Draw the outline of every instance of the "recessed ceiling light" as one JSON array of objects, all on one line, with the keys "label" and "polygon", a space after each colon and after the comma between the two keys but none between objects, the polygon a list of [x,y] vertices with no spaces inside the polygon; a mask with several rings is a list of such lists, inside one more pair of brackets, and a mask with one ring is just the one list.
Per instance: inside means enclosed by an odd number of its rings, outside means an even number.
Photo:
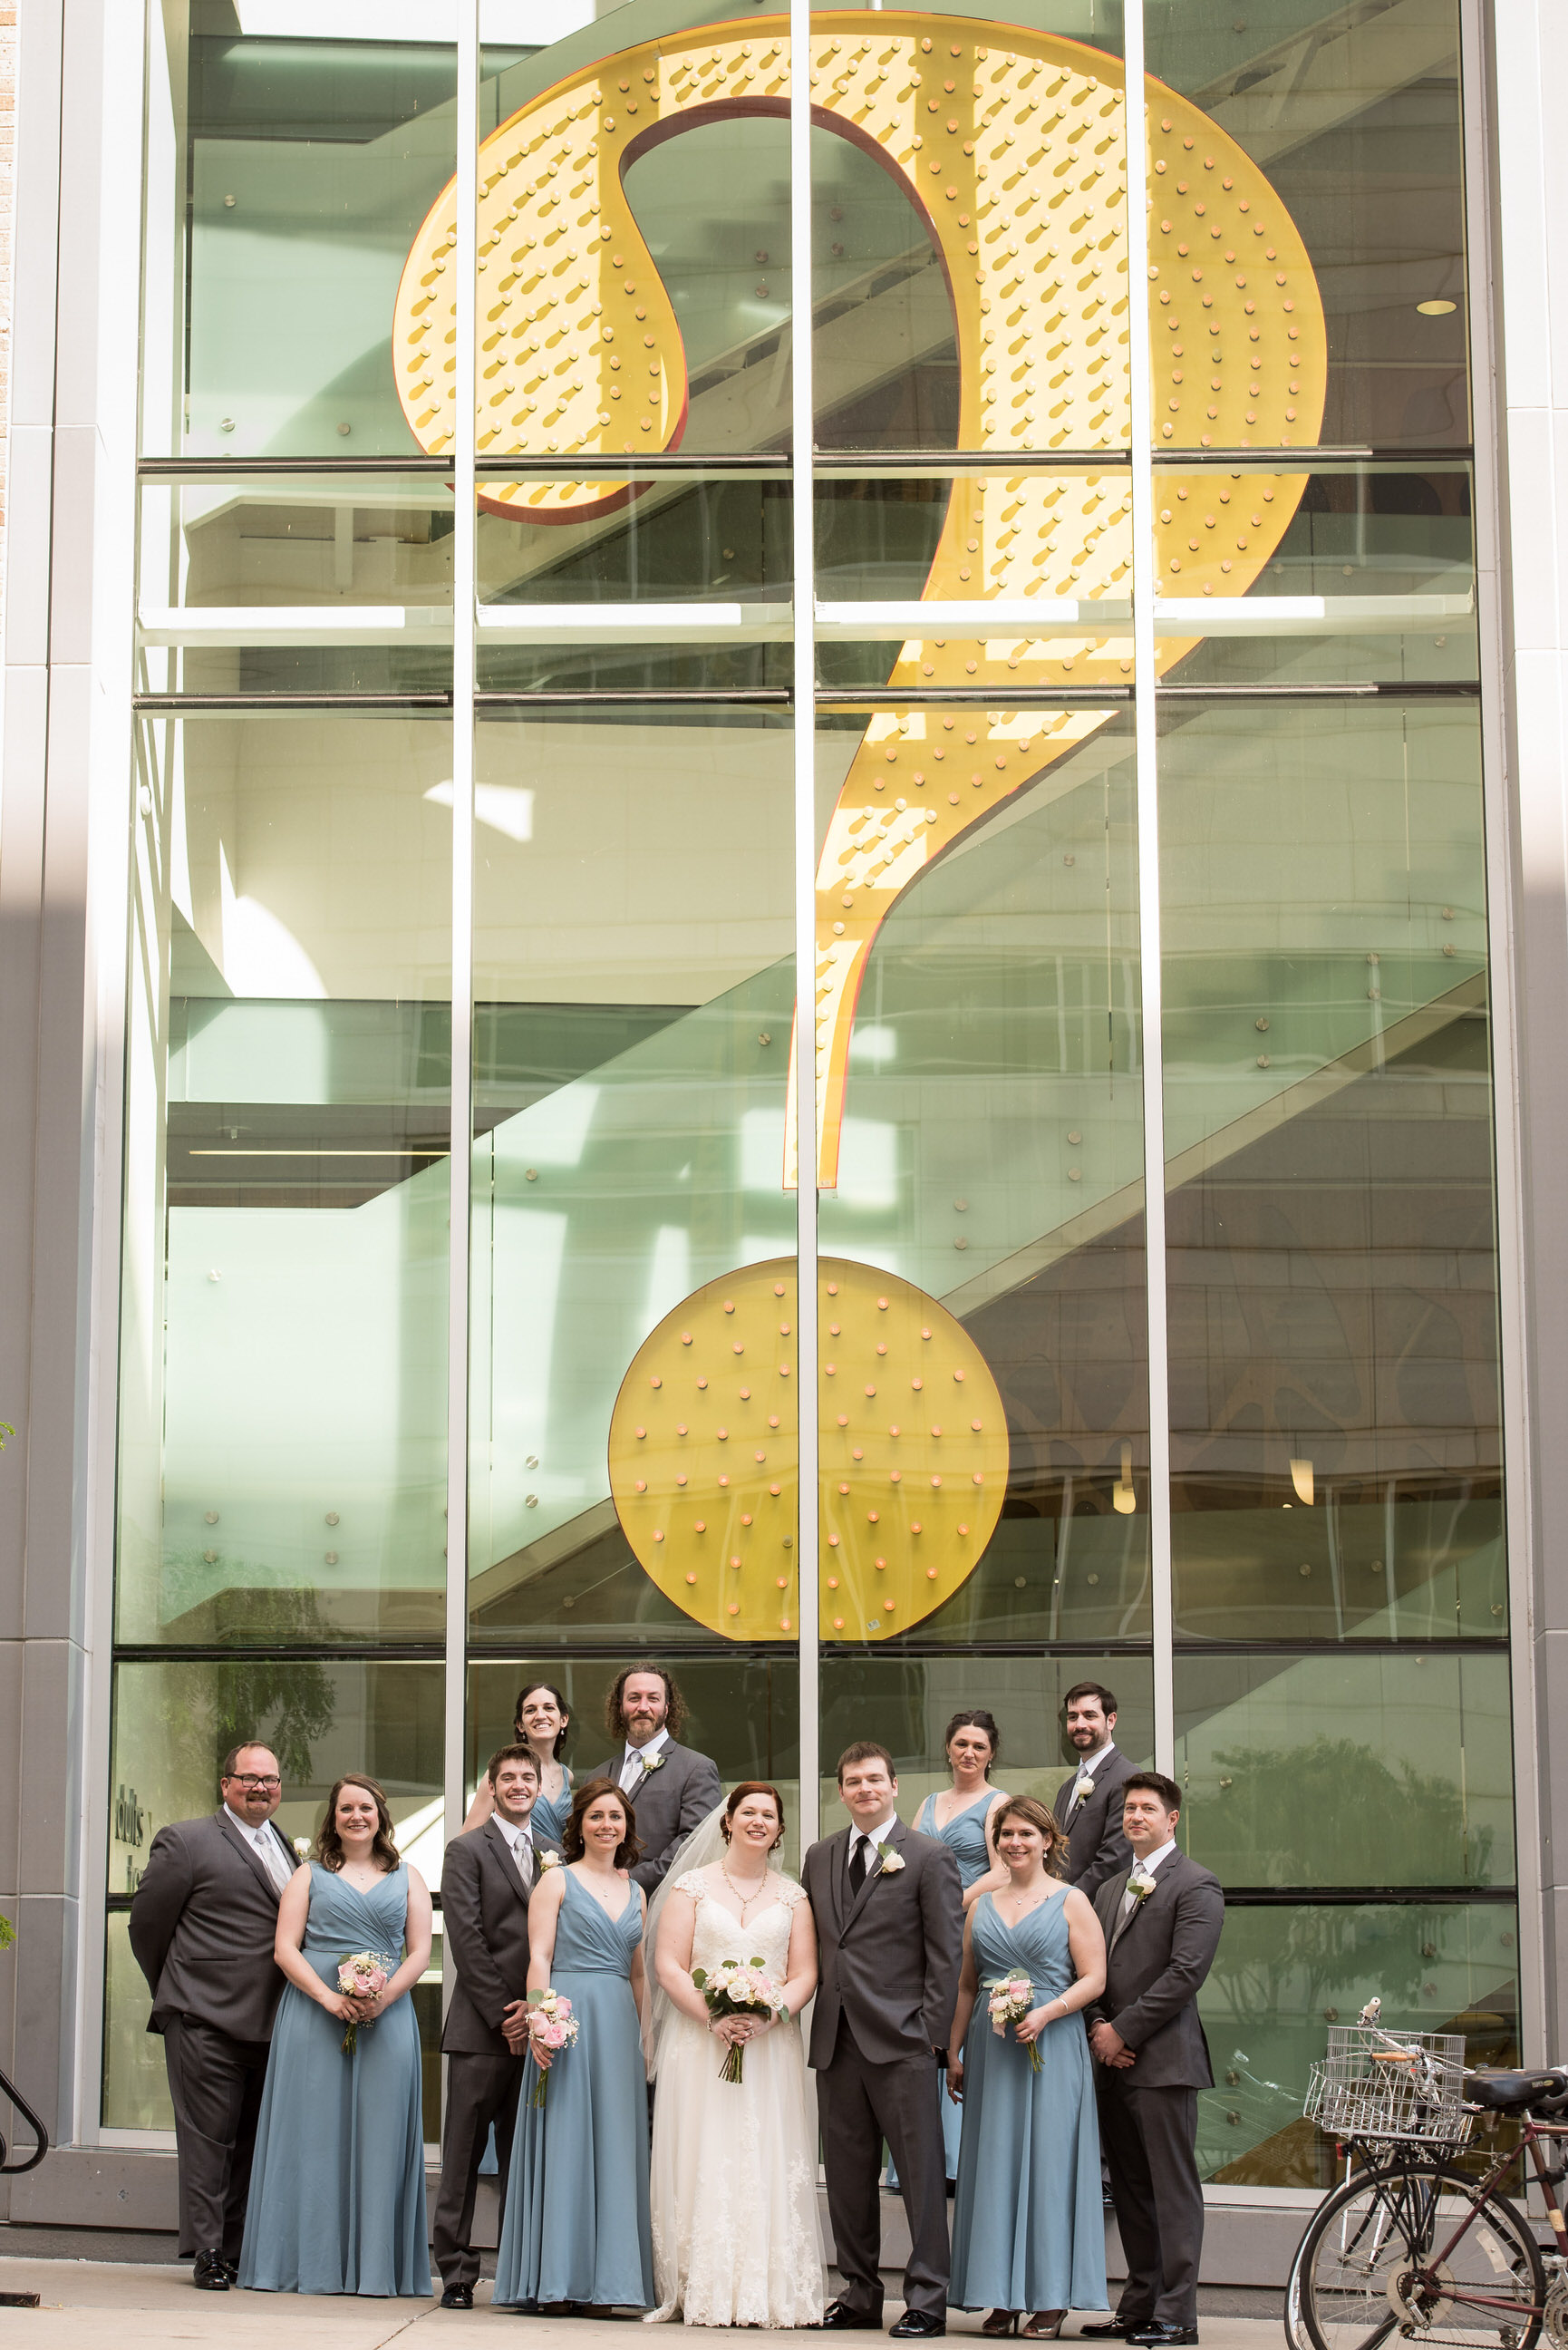
[{"label": "recessed ceiling light", "polygon": [[1435,298],[1418,303],[1416,307],[1420,315],[1430,317],[1438,317],[1451,314],[1457,307],[1456,302],[1447,298]]}]

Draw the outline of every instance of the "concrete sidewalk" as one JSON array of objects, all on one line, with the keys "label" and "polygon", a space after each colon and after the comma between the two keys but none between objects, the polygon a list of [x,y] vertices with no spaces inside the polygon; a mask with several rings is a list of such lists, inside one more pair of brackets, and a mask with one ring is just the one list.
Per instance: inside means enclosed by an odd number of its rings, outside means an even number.
[{"label": "concrete sidewalk", "polygon": [[[264,2345],[286,2344],[289,2350],[378,2350],[421,2333],[432,2350],[467,2334],[494,2343],[504,2339],[509,2329],[537,2350],[634,2350],[636,2319],[551,2321],[489,2308],[487,2282],[472,2314],[440,2312],[432,2303],[198,2293],[191,2284],[189,2267],[93,2262],[42,2258],[0,2258],[0,2293],[37,2292],[43,2304],[37,2309],[0,2306],[0,2342],[8,2350],[154,2350],[170,2341],[226,2346],[226,2350],[261,2350]],[[1272,2350],[1279,2330],[1250,2318],[1214,2316],[1200,2320],[1203,2350]],[[952,2334],[977,2335],[980,2316],[956,2315],[949,2322]],[[758,2341],[805,2342],[805,2335],[759,2335]],[[1078,2322],[1069,2318],[1063,2339],[1072,2339]],[[877,2336],[856,2337],[873,2350]],[[674,2332],[661,2332],[659,2340],[674,2342]],[[898,2305],[888,2303],[888,2323]]]}]

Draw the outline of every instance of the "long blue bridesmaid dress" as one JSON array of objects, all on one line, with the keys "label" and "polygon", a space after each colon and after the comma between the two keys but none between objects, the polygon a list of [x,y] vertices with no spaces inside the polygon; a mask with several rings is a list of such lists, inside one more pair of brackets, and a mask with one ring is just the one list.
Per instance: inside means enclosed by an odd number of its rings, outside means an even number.
[{"label": "long blue bridesmaid dress", "polygon": [[1004,1975],[1027,1972],[1038,2005],[1064,1994],[1075,1981],[1063,1888],[1010,1929],[985,1893],[971,1910],[971,1950],[981,1988],[964,2044],[963,2126],[953,2227],[950,2301],[959,2308],[1033,2311],[1107,2308],[1099,2141],[1091,2056],[1081,2012],[1051,2021],[1036,2042],[1043,2065],[1035,2074],[1012,2027],[999,2039],[990,2024],[984,1984]]},{"label": "long blue bridesmaid dress", "polygon": [[563,1782],[559,1796],[554,1800],[542,1793],[535,1801],[532,1814],[532,1830],[535,1838],[542,1837],[558,1843],[570,1814],[573,1797],[573,1777],[569,1769],[563,1765]]},{"label": "long blue bridesmaid dress", "polygon": [[[290,1982],[279,2002],[260,2109],[239,2275],[239,2285],[249,2290],[376,2296],[425,2296],[431,2293],[426,2215],[421,2043],[411,2001],[405,1995],[359,2032],[354,2053],[342,2053],[345,2023]],[[324,1982],[334,1983],[343,1958],[368,1950],[399,1964],[405,1946],[408,1893],[407,1865],[385,1875],[368,1895],[314,1861],[303,1955]]]},{"label": "long blue bridesmaid dress", "polygon": [[[936,1794],[928,1796],[915,1821],[916,1831],[941,1841],[951,1850],[960,1870],[961,1890],[965,1892],[991,1869],[991,1856],[985,1835],[985,1822],[998,1790],[988,1786],[984,1794],[952,1817],[942,1829],[935,1825]],[[957,2178],[963,2109],[949,2097],[944,2085],[941,2093],[941,2110],[947,2178]],[[889,2163],[889,2183],[894,2179]]]},{"label": "long blue bridesmaid dress", "polygon": [[642,1900],[635,1885],[617,1918],[566,1868],[551,1971],[551,1986],[570,1999],[580,2030],[576,2043],[560,2053],[548,2069],[545,2104],[538,2109],[530,2101],[539,2075],[531,2057],[524,2067],[493,2299],[498,2306],[582,2303],[602,2307],[650,2308],[655,2305],[649,2208],[648,2094],[639,2017],[629,1981],[632,1957],[643,1936]]}]

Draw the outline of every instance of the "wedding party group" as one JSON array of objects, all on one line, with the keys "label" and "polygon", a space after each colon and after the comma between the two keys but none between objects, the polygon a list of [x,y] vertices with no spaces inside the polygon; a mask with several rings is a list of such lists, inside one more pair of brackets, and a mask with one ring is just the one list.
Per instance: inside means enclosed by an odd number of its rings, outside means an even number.
[{"label": "wedding party group", "polygon": [[[420,2038],[410,1993],[431,1962],[432,1894],[398,1851],[387,1797],[372,1777],[348,1773],[335,1784],[306,1859],[275,1827],[282,1773],[265,1742],[237,1745],[223,1762],[217,1812],[159,1830],[130,1911],[130,1943],[152,1993],[150,2030],[162,2035],[177,2136],[181,2251],[200,2290],[427,2296],[432,2248],[445,2309],[473,2308],[477,2186],[492,2147],[502,2210],[493,2304],[546,2317],[625,2314],[697,2325],[880,2330],[883,2180],[901,2197],[910,2238],[895,2339],[944,2334],[949,2307],[986,2313],[980,2331],[1052,2339],[1075,2312],[1082,2334],[1152,2346],[1195,2344],[1203,2206],[1196,2158],[1197,2093],[1213,2080],[1195,2000],[1220,1942],[1222,1889],[1177,1843],[1179,1789],[1117,1751],[1113,1693],[1090,1681],[1067,1693],[1063,1727],[1079,1762],[1050,1804],[994,1783],[1002,1740],[988,1711],[956,1712],[944,1737],[948,1783],[901,1819],[894,1757],[870,1739],[846,1747],[836,1774],[847,1825],[808,1848],[797,1881],[778,1864],[788,1825],[778,1788],[747,1780],[724,1792],[715,1762],[681,1742],[686,1709],[669,1671],[630,1666],[607,1693],[607,1759],[575,1774],[563,1759],[573,1724],[559,1690],[530,1684],[441,1866],[446,2089],[440,2185],[428,2227]],[[1114,2313],[1106,2293],[1104,2161],[1127,2273]],[[838,2289],[831,2300],[817,2194],[820,2165]]]}]

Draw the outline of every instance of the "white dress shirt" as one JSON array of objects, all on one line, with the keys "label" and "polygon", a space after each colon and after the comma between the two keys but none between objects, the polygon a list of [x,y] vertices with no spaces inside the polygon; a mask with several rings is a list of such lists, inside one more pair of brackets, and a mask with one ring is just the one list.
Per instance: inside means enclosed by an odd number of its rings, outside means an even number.
[{"label": "white dress shirt", "polygon": [[267,1823],[258,1829],[239,1816],[225,1803],[224,1811],[244,1838],[256,1850],[273,1882],[280,1892],[287,1885],[294,1869],[286,1856],[277,1835]]},{"label": "white dress shirt", "polygon": [[524,1886],[531,1886],[535,1872],[536,1859],[533,1840],[531,1818],[523,1824],[515,1824],[509,1821],[497,1811],[493,1815],[497,1825],[508,1844]]},{"label": "white dress shirt", "polygon": [[[852,1866],[857,1848],[864,1842],[874,1848],[878,1843],[885,1841],[897,1822],[896,1810],[888,1815],[884,1821],[871,1830],[863,1830],[857,1825],[852,1825],[846,1859]],[[866,1866],[869,1870],[875,1851],[867,1853]]]},{"label": "white dress shirt", "polygon": [[1164,1860],[1178,1848],[1173,1836],[1142,1861],[1135,1858],[1128,1886],[1123,1896],[1122,1917],[1127,1918],[1137,1904],[1136,1883],[1151,1879]]},{"label": "white dress shirt", "polygon": [[661,1729],[642,1747],[637,1747],[628,1741],[626,1745],[618,1783],[622,1792],[628,1792],[646,1769],[647,1759],[658,1753],[670,1741],[670,1734],[666,1729]]},{"label": "white dress shirt", "polygon": [[1069,1800],[1069,1810],[1075,1805],[1085,1786],[1092,1788],[1095,1777],[1100,1765],[1114,1750],[1114,1740],[1107,1739],[1102,1746],[1090,1755],[1081,1757],[1076,1775]]}]

